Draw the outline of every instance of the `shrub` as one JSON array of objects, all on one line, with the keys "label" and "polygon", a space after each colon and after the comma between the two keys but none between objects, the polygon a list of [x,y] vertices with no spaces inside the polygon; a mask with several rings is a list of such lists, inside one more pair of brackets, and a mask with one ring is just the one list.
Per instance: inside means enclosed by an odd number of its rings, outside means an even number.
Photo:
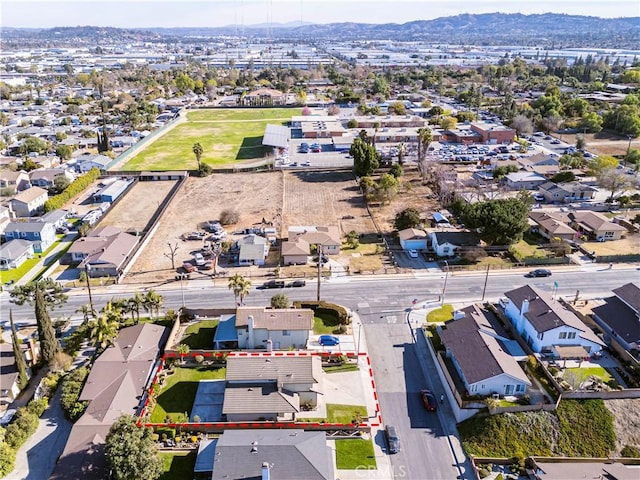
[{"label": "shrub", "polygon": [[238,211],[234,209],[226,209],[221,212],[219,222],[220,220],[221,225],[229,225],[237,223],[239,221],[240,215]]},{"label": "shrub", "polygon": [[89,372],[85,367],[81,367],[68,374],[64,380],[62,386],[61,405],[66,417],[70,420],[73,421],[77,420],[84,412],[88,404],[86,401],[78,401],[83,386]]},{"label": "shrub", "polygon": [[349,316],[347,310],[342,306],[322,301],[319,302],[315,301],[294,301],[294,308],[307,308],[313,310],[316,315],[323,317],[326,325],[330,326],[347,325],[349,322]]},{"label": "shrub", "polygon": [[39,421],[37,416],[29,412],[26,407],[20,407],[17,412],[15,419],[6,429],[5,442],[15,449],[17,449],[34,433],[38,426]]},{"label": "shrub", "polygon": [[479,475],[481,479],[485,478],[490,475],[490,471],[485,467],[483,467],[479,469]]},{"label": "shrub", "polygon": [[621,456],[627,458],[640,458],[640,450],[637,448],[633,446],[629,445],[625,445],[625,446],[621,451]]},{"label": "shrub", "polygon": [[155,429],[156,433],[160,435],[163,439],[166,438],[170,439],[174,438],[176,433],[176,429],[175,428],[165,427],[160,427]]},{"label": "shrub", "polygon": [[9,474],[14,468],[16,453],[15,449],[11,447],[8,443],[4,442],[0,442],[0,478],[3,478]]},{"label": "shrub", "polygon": [[75,180],[59,194],[52,197],[45,202],[44,207],[45,212],[49,212],[63,207],[67,202],[87,188],[90,184],[100,177],[100,169],[94,168],[82,175]]},{"label": "shrub", "polygon": [[203,363],[204,359],[204,356],[202,355],[196,355],[194,358],[195,362],[199,364]]},{"label": "shrub", "polygon": [[42,395],[47,397],[51,397],[55,392],[59,384],[60,379],[62,376],[62,372],[49,372],[43,380],[42,387],[43,385]]},{"label": "shrub", "polygon": [[48,397],[44,397],[40,399],[35,399],[31,400],[27,406],[28,412],[32,413],[38,417],[41,417],[44,412],[48,406]]},{"label": "shrub", "polygon": [[205,177],[213,173],[213,170],[211,166],[207,164],[203,163],[201,163],[198,169],[198,176],[201,177]]}]

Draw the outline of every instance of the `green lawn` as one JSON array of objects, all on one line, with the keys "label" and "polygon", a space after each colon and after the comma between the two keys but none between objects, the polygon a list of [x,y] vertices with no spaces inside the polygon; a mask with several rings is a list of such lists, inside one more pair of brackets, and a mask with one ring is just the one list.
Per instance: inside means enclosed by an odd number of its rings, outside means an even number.
[{"label": "green lawn", "polygon": [[151,423],[164,423],[167,415],[171,415],[175,421],[178,414],[186,414],[190,416],[198,385],[200,380],[225,379],[226,368],[222,368],[212,369],[207,367],[185,368],[177,367],[172,375],[168,377],[162,389],[157,397],[157,404],[151,415]]},{"label": "green lawn", "polygon": [[330,366],[326,366],[322,368],[325,373],[336,373],[343,372],[356,371],[359,369],[357,363],[346,363],[342,365]]},{"label": "green lawn", "polygon": [[313,330],[315,334],[331,334],[336,333],[339,327],[336,325],[330,325],[326,323],[321,316],[314,316],[314,325]]},{"label": "green lawn", "polygon": [[578,385],[588,379],[589,377],[594,376],[601,378],[603,382],[607,382],[611,380],[611,376],[604,368],[600,367],[592,367],[588,368],[569,368],[565,370],[565,373],[568,372],[576,376],[576,381]]},{"label": "green lawn", "polygon": [[358,414],[362,417],[367,417],[367,410],[365,405],[361,405],[326,404],[327,412],[327,422],[332,423],[352,423]]},{"label": "green lawn", "polygon": [[197,451],[193,450],[188,452],[160,452],[160,457],[163,461],[163,472],[159,478],[159,480],[192,480],[194,473],[194,469],[197,455]]},{"label": "green lawn", "polygon": [[445,322],[453,319],[453,306],[450,304],[445,304],[439,308],[431,311],[427,315],[427,322],[435,323],[438,322]]},{"label": "green lawn", "polygon": [[[43,258],[50,254],[53,249],[59,245],[61,238],[64,238],[64,235],[55,235],[59,239],[51,245],[43,254],[36,253],[34,257],[24,262],[20,267],[6,271],[0,271],[0,282],[5,283],[11,281],[17,281],[23,277],[28,272]],[[66,249],[56,256],[56,258],[62,255]],[[72,244],[70,242],[67,250]],[[55,262],[54,258],[51,263]]]},{"label": "green lawn", "polygon": [[335,441],[336,449],[336,463],[338,469],[350,469],[348,470],[377,468],[372,439],[365,440],[361,438],[355,438],[353,439],[339,439]]},{"label": "green lawn", "polygon": [[218,320],[203,320],[188,326],[180,342],[182,344],[188,345],[192,350],[213,350],[213,340],[218,323]]},{"label": "green lawn", "polygon": [[187,121],[177,125],[166,133],[155,139],[124,165],[123,170],[158,170],[197,169],[197,164],[192,148],[194,143],[199,142],[203,148],[202,162],[215,167],[229,165],[246,160],[262,159],[268,148],[262,146],[262,139],[267,124],[284,124],[293,116],[301,114],[301,108],[285,108],[281,109],[216,109],[192,111],[187,114]]}]

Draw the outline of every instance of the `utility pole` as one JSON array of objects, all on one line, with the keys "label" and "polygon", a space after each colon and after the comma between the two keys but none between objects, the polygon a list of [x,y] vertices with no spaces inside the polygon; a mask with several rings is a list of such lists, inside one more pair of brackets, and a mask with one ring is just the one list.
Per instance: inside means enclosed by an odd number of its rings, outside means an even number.
[{"label": "utility pole", "polygon": [[448,261],[444,259],[445,267],[446,265],[446,270],[444,284],[442,294],[441,305],[444,305],[445,301],[445,298],[447,283],[449,272],[449,268]]},{"label": "utility pole", "polygon": [[317,301],[320,302],[321,300],[321,272],[323,253],[323,243],[317,243],[317,253],[318,257],[317,266]]},{"label": "utility pole", "polygon": [[89,301],[91,312],[92,317],[96,318],[96,313],[94,307],[92,299],[92,295],[90,286],[90,282],[89,267],[88,263],[85,263],[86,282],[87,284]]},{"label": "utility pole", "polygon": [[483,290],[482,296],[482,300],[480,301],[484,302],[485,298],[486,291],[488,280],[489,272],[490,268],[490,264],[487,264],[485,280]]}]

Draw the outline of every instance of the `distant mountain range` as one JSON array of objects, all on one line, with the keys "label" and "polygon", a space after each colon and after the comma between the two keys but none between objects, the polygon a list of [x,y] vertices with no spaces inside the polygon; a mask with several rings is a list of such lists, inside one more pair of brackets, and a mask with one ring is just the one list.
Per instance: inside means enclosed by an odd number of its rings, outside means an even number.
[{"label": "distant mountain range", "polygon": [[593,17],[548,13],[534,15],[491,13],[487,14],[466,14],[429,20],[419,20],[402,24],[370,24],[349,22],[325,24],[308,24],[293,22],[289,24],[231,25],[223,27],[197,27],[121,29],[108,27],[60,27],[49,29],[34,29],[0,28],[4,43],[17,38],[34,40],[63,41],[73,38],[90,41],[123,40],[160,40],[164,38],[240,36],[289,40],[310,40],[325,41],[338,39],[351,41],[365,40],[423,41],[427,42],[496,45],[512,44],[565,47],[639,48],[640,17],[633,17],[609,19]]}]

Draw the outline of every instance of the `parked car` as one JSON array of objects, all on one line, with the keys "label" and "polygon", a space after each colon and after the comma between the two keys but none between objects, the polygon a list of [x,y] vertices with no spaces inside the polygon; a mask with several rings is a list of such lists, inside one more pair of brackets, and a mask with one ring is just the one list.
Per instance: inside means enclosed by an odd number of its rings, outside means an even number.
[{"label": "parked car", "polygon": [[400,452],[400,441],[395,427],[388,425],[385,427],[385,436],[387,440],[388,446],[388,452],[394,454]]},{"label": "parked car", "polygon": [[280,280],[270,280],[266,282],[260,287],[263,289],[284,288],[285,286],[285,282]]},{"label": "parked car", "polygon": [[182,266],[182,268],[185,272],[189,273],[197,271],[196,266],[189,262],[184,262]]},{"label": "parked car", "polygon": [[303,287],[306,285],[306,281],[304,280],[294,280],[287,285],[287,287]]},{"label": "parked car", "polygon": [[414,258],[418,258],[419,256],[418,251],[414,249],[412,249],[408,251],[408,253],[409,257]]},{"label": "parked car", "polygon": [[[323,264],[327,262],[328,262],[328,260],[327,256],[323,255],[322,255],[321,259],[321,263]],[[313,258],[314,263],[315,262],[318,262],[318,255],[315,255]]]},{"label": "parked car", "polygon": [[552,275],[551,271],[547,269],[537,269],[531,271],[524,276],[531,278],[538,277],[547,277]]},{"label": "parked car", "polygon": [[437,404],[435,395],[429,390],[420,390],[420,395],[424,406],[426,410],[431,411],[435,411],[437,408]]},{"label": "parked car", "polygon": [[15,409],[8,409],[0,419],[0,426],[5,426],[9,424],[17,412],[17,410]]},{"label": "parked car", "polygon": [[324,346],[335,346],[340,344],[340,340],[338,337],[330,335],[321,335],[318,340],[318,344]]},{"label": "parked car", "polygon": [[194,255],[194,260],[196,265],[199,266],[203,266],[206,262],[202,254],[201,253],[197,253],[195,254]]}]

